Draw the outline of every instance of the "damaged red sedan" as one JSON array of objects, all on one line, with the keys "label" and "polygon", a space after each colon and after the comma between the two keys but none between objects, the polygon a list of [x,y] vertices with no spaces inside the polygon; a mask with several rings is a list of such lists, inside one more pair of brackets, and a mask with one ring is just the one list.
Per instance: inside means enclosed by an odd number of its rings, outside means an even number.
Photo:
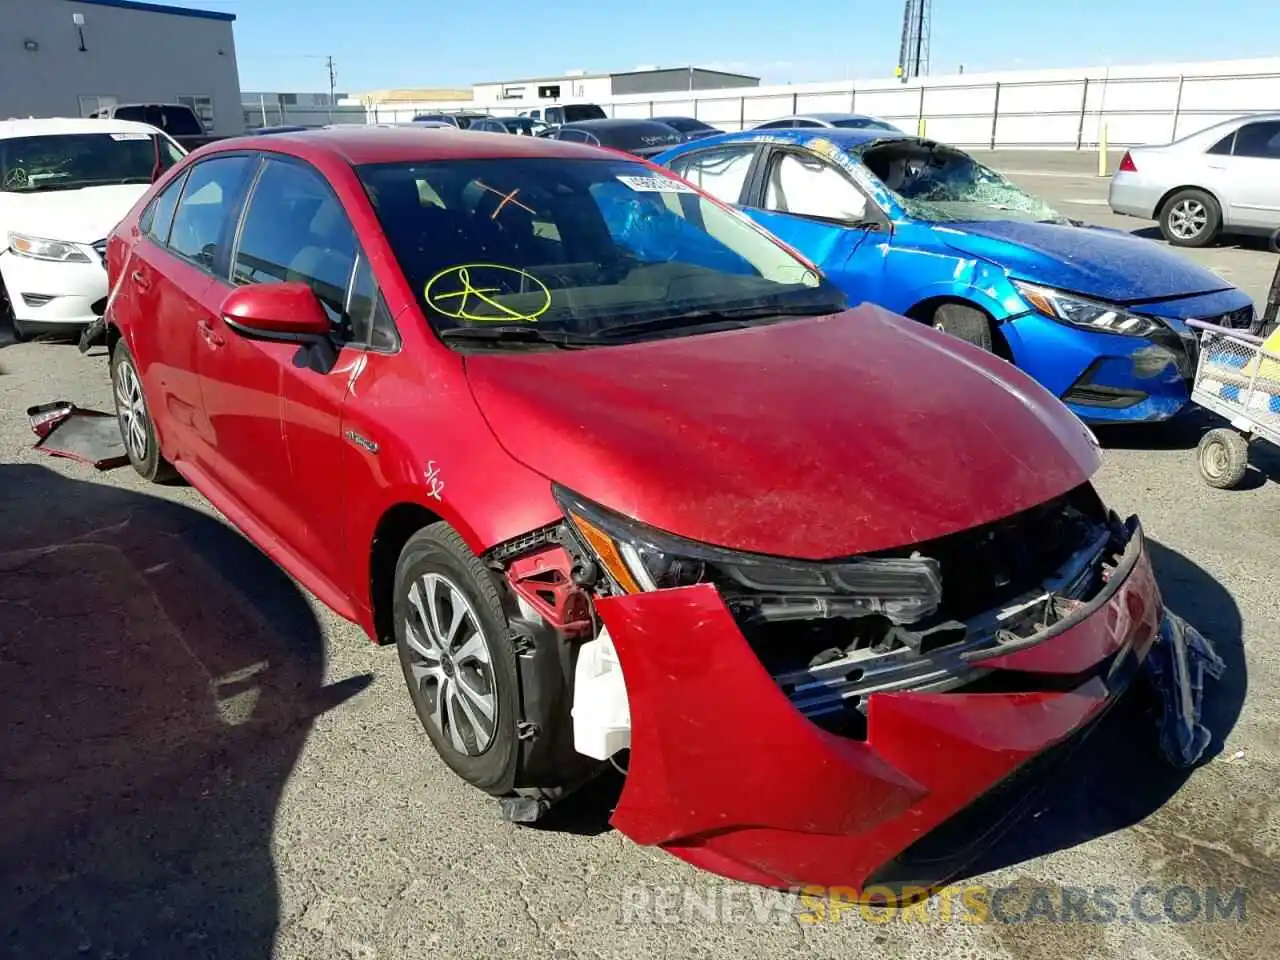
[{"label": "damaged red sedan", "polygon": [[1111,515],[1089,484],[1100,458],[1093,436],[1062,404],[1011,365],[916,322],[846,300],[818,270],[736,212],[640,159],[564,142],[409,130],[337,130],[225,141],[198,151],[166,173],[110,238],[108,332],[118,416],[133,465],[147,479],[177,471],[325,604],[398,652],[413,703],[435,750],[461,778],[501,799],[509,818],[530,820],[614,762],[627,776],[612,822],[628,836],[726,876],[762,884],[930,884],[951,875],[986,835],[974,826],[957,847],[938,829],[992,811],[1088,729],[1122,690],[1157,638],[1163,610],[1138,524]]}]

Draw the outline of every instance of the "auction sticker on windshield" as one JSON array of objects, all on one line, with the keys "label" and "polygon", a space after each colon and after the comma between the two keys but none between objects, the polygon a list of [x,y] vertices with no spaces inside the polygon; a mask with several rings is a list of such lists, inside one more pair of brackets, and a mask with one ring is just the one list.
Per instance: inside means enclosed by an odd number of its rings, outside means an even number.
[{"label": "auction sticker on windshield", "polygon": [[114,133],[110,135],[113,140],[118,142],[123,141],[141,141],[148,140],[150,135],[146,133]]},{"label": "auction sticker on windshield", "polygon": [[620,175],[616,178],[636,192],[668,192],[697,193],[692,188],[676,180],[661,175],[653,176]]}]

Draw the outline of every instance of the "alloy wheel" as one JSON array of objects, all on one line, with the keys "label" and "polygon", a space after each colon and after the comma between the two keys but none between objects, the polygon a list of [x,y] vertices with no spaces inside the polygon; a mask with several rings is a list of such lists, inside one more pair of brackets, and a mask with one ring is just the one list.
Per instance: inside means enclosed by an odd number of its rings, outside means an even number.
[{"label": "alloy wheel", "polygon": [[1204,204],[1197,200],[1185,197],[1174,205],[1169,216],[1169,231],[1180,240],[1192,240],[1205,230],[1210,215]]},{"label": "alloy wheel", "polygon": [[429,723],[453,749],[464,756],[479,756],[492,744],[497,727],[498,702],[490,651],[477,613],[460,589],[444,575],[427,572],[409,587],[409,613],[404,624],[404,638],[413,655],[410,665],[412,675],[427,703]]},{"label": "alloy wheel", "polygon": [[146,460],[148,453],[148,416],[144,397],[139,379],[132,363],[126,361],[118,364],[116,390],[117,412],[120,424],[122,437],[135,461],[140,463]]}]

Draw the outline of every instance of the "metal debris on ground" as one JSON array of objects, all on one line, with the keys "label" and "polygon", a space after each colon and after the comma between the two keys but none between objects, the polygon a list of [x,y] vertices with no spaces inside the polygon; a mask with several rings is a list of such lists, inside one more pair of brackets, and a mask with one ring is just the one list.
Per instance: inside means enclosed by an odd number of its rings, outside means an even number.
[{"label": "metal debris on ground", "polygon": [[1201,721],[1205,673],[1215,679],[1221,678],[1227,668],[1210,641],[1186,621],[1172,613],[1166,613],[1160,627],[1159,636],[1146,661],[1149,674],[1163,705],[1160,727],[1160,747],[1168,761],[1177,767],[1189,767],[1200,761],[1212,738],[1211,732]]},{"label": "metal debris on ground", "polygon": [[27,408],[27,412],[33,432],[39,437],[35,449],[53,456],[66,458],[90,464],[100,470],[108,470],[127,464],[128,458],[116,417],[111,414],[80,408],[68,401],[56,401]]}]

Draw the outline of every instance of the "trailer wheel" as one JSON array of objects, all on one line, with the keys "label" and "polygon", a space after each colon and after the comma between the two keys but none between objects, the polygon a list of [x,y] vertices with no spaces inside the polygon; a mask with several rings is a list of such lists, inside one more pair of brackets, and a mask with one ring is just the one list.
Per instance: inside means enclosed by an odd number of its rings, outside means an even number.
[{"label": "trailer wheel", "polygon": [[1197,449],[1197,455],[1202,477],[1209,486],[1220,489],[1232,489],[1238,486],[1248,470],[1248,442],[1242,435],[1233,430],[1225,428],[1216,428],[1203,435]]}]

